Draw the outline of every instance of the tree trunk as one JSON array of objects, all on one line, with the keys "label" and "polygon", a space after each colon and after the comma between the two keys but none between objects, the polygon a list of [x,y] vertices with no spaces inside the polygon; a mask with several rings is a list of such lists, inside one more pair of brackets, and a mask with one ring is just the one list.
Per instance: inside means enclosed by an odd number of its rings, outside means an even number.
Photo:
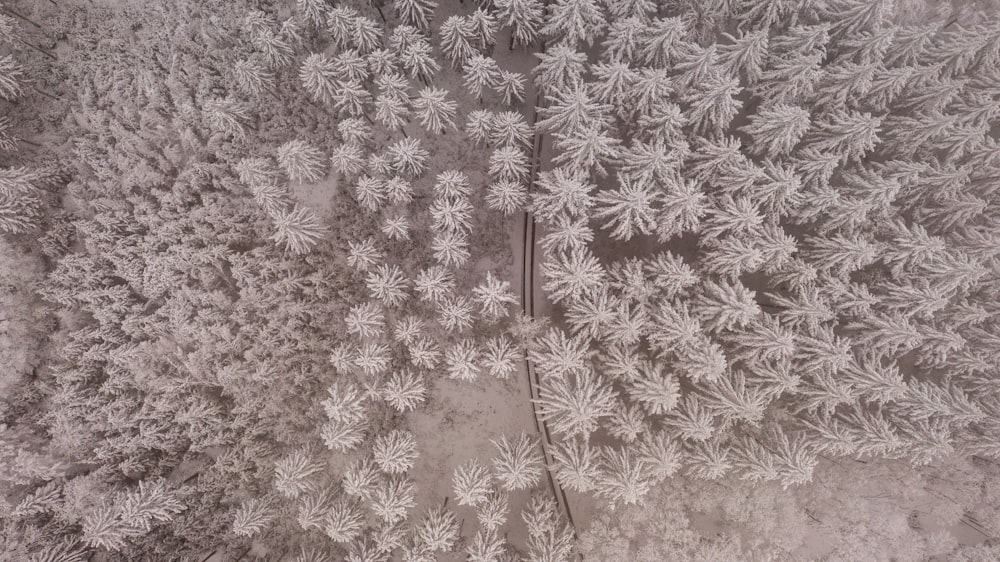
[{"label": "tree trunk", "polygon": [[387,22],[386,17],[385,17],[380,5],[374,1],[372,1],[371,4],[376,10],[384,23]]},{"label": "tree trunk", "polygon": [[4,6],[3,5],[2,10],[7,12],[12,15],[30,23],[39,29],[42,29],[42,26],[30,19],[24,16],[8,7]]},{"label": "tree trunk", "polygon": [[56,56],[49,52],[45,50],[18,37],[16,38],[18,42],[37,51],[47,57],[53,60],[58,60]]}]

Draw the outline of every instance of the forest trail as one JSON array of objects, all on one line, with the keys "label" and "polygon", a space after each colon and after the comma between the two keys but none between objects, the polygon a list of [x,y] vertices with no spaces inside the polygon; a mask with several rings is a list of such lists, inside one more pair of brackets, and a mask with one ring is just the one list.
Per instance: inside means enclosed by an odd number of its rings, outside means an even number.
[{"label": "forest trail", "polygon": [[[539,435],[545,464],[548,486],[561,511],[576,533],[577,529],[567,494],[552,472],[553,458],[551,453],[552,443],[550,430],[546,421],[541,418],[535,400],[539,399],[540,378],[525,350],[524,366],[535,427]],[[535,273],[538,266],[535,257],[537,227],[530,210],[526,210],[523,214],[521,238],[521,292],[520,297],[523,314],[529,318],[535,318],[536,311],[535,302],[536,291],[541,289],[535,285]],[[527,184],[528,194],[532,193],[539,173],[542,167],[543,159],[550,156],[543,150],[545,138],[543,134],[535,131],[532,141],[531,167]],[[532,83],[530,96],[532,112],[530,122],[533,129],[538,121],[538,110],[544,99],[540,91]],[[540,51],[545,52],[545,44],[543,40]],[[543,294],[540,301],[544,302]]]}]

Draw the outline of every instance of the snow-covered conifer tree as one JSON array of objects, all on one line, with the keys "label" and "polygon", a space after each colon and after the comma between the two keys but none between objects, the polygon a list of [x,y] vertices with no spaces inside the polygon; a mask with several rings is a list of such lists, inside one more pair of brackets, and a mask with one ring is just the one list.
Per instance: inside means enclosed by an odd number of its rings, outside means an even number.
[{"label": "snow-covered conifer tree", "polygon": [[437,507],[430,510],[416,526],[416,536],[433,551],[449,552],[453,547],[459,538],[459,521],[453,512],[442,507]]},{"label": "snow-covered conifer tree", "polygon": [[445,355],[446,372],[449,378],[457,380],[469,382],[474,380],[478,377],[480,370],[479,362],[480,352],[474,340],[467,338],[463,338],[457,343],[451,346],[446,350]]},{"label": "snow-covered conifer tree", "polygon": [[397,54],[393,50],[386,48],[378,48],[376,45],[368,54],[366,58],[371,72],[375,79],[377,87],[380,78],[390,76],[399,77],[399,68],[401,63]]},{"label": "snow-covered conifer tree", "polygon": [[647,472],[657,483],[674,475],[682,467],[682,451],[676,440],[672,438],[668,431],[662,430],[646,434],[639,444],[639,460],[644,463]]},{"label": "snow-covered conifer tree", "polygon": [[469,244],[467,235],[456,231],[448,231],[437,234],[433,239],[431,246],[434,253],[434,257],[438,262],[447,267],[459,267],[465,264],[471,256],[469,249]]},{"label": "snow-covered conifer tree", "polygon": [[611,112],[615,109],[612,105],[596,101],[585,86],[580,85],[571,89],[553,91],[545,96],[549,101],[549,105],[539,109],[541,119],[536,125],[536,130],[550,132],[561,132],[565,134],[569,134],[576,129],[585,126],[594,127],[610,125]]},{"label": "snow-covered conifer tree", "polygon": [[600,474],[597,450],[590,446],[585,439],[577,437],[562,440],[552,448],[554,474],[562,487],[581,493],[589,492],[595,488]]},{"label": "snow-covered conifer tree", "polygon": [[337,89],[338,74],[335,63],[325,55],[321,53],[315,53],[308,56],[303,62],[299,73],[299,77],[304,87],[314,100],[324,103],[331,103]]},{"label": "snow-covered conifer tree", "polygon": [[415,366],[427,369],[432,369],[436,367],[441,357],[442,353],[440,347],[434,340],[427,338],[418,338],[411,343],[408,347],[411,361]]},{"label": "snow-covered conifer tree", "polygon": [[330,159],[332,170],[348,178],[356,177],[364,170],[365,162],[364,153],[359,145],[352,143],[345,143],[333,149]]},{"label": "snow-covered conifer tree", "polygon": [[653,483],[648,476],[644,462],[628,447],[615,448],[604,446],[601,450],[600,459],[600,475],[597,482],[597,494],[607,500],[613,505],[635,505],[641,503],[651,488]]},{"label": "snow-covered conifer tree", "polygon": [[381,179],[368,176],[362,176],[355,182],[355,193],[360,206],[370,212],[377,212],[382,206],[386,198],[385,189],[385,182]]},{"label": "snow-covered conifer tree", "polygon": [[506,523],[510,507],[509,504],[509,495],[506,491],[494,489],[490,493],[483,504],[477,510],[477,518],[480,524],[483,528],[494,532]]},{"label": "snow-covered conifer tree", "polygon": [[357,11],[353,7],[347,6],[328,6],[326,11],[325,22],[326,28],[336,49],[348,49],[352,45],[356,19],[360,17]]},{"label": "snow-covered conifer tree", "polygon": [[466,60],[463,67],[464,84],[468,91],[476,98],[482,98],[484,89],[489,89],[494,88],[499,84],[501,70],[497,64],[495,59],[478,54],[476,54]]},{"label": "snow-covered conifer tree", "polygon": [[489,470],[476,459],[472,458],[456,468],[453,475],[453,489],[457,501],[460,505],[476,507],[486,500],[492,488],[493,477]]},{"label": "snow-covered conifer tree", "polygon": [[745,326],[761,313],[760,308],[754,297],[754,293],[737,280],[718,283],[710,280],[703,283],[703,291],[697,300],[697,310],[705,328],[711,331],[717,331]]},{"label": "snow-covered conifer tree", "polygon": [[638,15],[613,20],[609,26],[606,38],[602,43],[604,58],[613,62],[636,60],[644,38],[645,24],[646,18]]},{"label": "snow-covered conifer tree", "polygon": [[411,78],[418,79],[428,83],[436,72],[440,71],[440,66],[435,59],[431,45],[425,40],[421,40],[412,42],[399,55],[403,68],[407,70]]},{"label": "snow-covered conifer tree", "polygon": [[492,130],[492,121],[494,117],[493,112],[486,110],[474,110],[468,114],[465,128],[465,132],[474,143],[479,144],[485,144],[489,138]]},{"label": "snow-covered conifer tree", "polygon": [[397,172],[405,177],[418,177],[426,170],[429,153],[426,149],[422,148],[419,141],[413,138],[407,138],[396,142],[388,148],[388,155],[391,161],[393,167]]},{"label": "snow-covered conifer tree", "polygon": [[451,272],[444,265],[433,265],[419,272],[416,277],[414,286],[421,300],[437,303],[449,296],[453,293],[455,286],[455,279]]},{"label": "snow-covered conifer tree", "polygon": [[[242,158],[233,168],[237,174],[241,182],[252,188],[265,185],[272,185],[280,183],[280,174],[274,165],[274,161],[268,158],[252,157]],[[3,175],[11,176],[7,178],[0,177],[0,184],[7,184],[2,188],[4,192],[32,190],[29,180],[31,176],[26,168],[15,176],[12,169],[3,171]],[[16,183],[17,189],[12,189]]]},{"label": "snow-covered conifer tree", "polygon": [[[632,105],[640,116],[652,115],[663,104],[665,99],[671,99],[674,89],[674,81],[668,70],[655,68],[644,68],[636,75]],[[688,116],[684,114],[685,125],[688,121]]]},{"label": "snow-covered conifer tree", "polygon": [[315,182],[322,178],[325,173],[324,156],[320,150],[301,140],[292,140],[280,146],[277,150],[277,159],[288,177],[293,181],[310,183]]},{"label": "snow-covered conifer tree", "polygon": [[497,536],[496,531],[481,529],[472,537],[472,540],[465,550],[469,562],[490,562],[494,560],[499,560],[504,553],[504,540]]},{"label": "snow-covered conifer tree", "polygon": [[529,349],[529,357],[536,365],[544,377],[552,376],[557,377],[572,373],[585,371],[589,369],[589,360],[593,354],[589,347],[591,342],[582,336],[568,336],[564,330],[553,328],[540,335]]},{"label": "snow-covered conifer tree", "polygon": [[627,391],[633,401],[640,403],[652,415],[661,415],[670,412],[676,405],[679,398],[680,389],[676,379],[669,374],[651,364],[641,371],[641,376],[635,380],[628,386]]},{"label": "snow-covered conifer tree", "polygon": [[574,130],[571,134],[555,133],[555,147],[560,153],[552,159],[555,164],[603,176],[608,175],[605,166],[617,164],[621,141],[613,136],[606,130],[596,127],[583,127]]},{"label": "snow-covered conifer tree", "polygon": [[526,546],[528,550],[529,560],[550,560],[564,562],[568,562],[573,554],[575,542],[572,525],[566,522],[559,512],[553,497],[536,494],[529,501],[528,505],[522,512],[522,518],[527,525],[529,536]]},{"label": "snow-covered conifer tree", "polygon": [[390,361],[390,354],[389,349],[385,344],[376,342],[367,342],[360,346],[355,361],[355,365],[364,373],[368,375],[374,375],[382,373],[388,368]]},{"label": "snow-covered conifer tree", "polygon": [[330,364],[340,373],[351,373],[354,369],[354,358],[357,353],[357,347],[353,344],[347,343],[343,343],[333,347],[330,354],[329,359]]},{"label": "snow-covered conifer tree", "polygon": [[338,132],[345,143],[353,144],[364,147],[369,146],[373,143],[374,139],[372,128],[364,119],[358,118],[348,118],[340,121],[337,126]]},{"label": "snow-covered conifer tree", "polygon": [[345,323],[347,324],[348,332],[356,335],[361,338],[376,338],[380,336],[384,328],[384,314],[382,308],[377,304],[373,302],[368,302],[353,306],[345,317]]},{"label": "snow-covered conifer tree", "polygon": [[492,272],[487,272],[485,282],[473,288],[474,297],[480,303],[481,314],[490,318],[499,318],[507,315],[509,306],[519,302],[510,289],[510,282],[501,280],[494,276]]},{"label": "snow-covered conifer tree", "polygon": [[334,107],[339,113],[349,116],[358,116],[366,114],[367,106],[371,104],[372,100],[371,95],[365,86],[358,80],[349,79],[336,82],[337,86],[334,92],[332,100]]},{"label": "snow-covered conifer tree", "polygon": [[842,160],[860,160],[864,155],[873,150],[879,141],[878,135],[881,119],[866,113],[843,111],[838,111],[817,122],[815,132],[806,135],[804,141],[809,147],[819,151],[827,151],[839,155]]},{"label": "snow-covered conifer tree", "polygon": [[393,408],[402,413],[413,410],[426,399],[427,389],[422,377],[410,371],[397,371],[392,374],[382,390],[382,396]]},{"label": "snow-covered conifer tree", "polygon": [[397,204],[401,204],[409,203],[413,198],[413,188],[411,183],[402,177],[394,176],[385,181],[384,185],[386,198],[390,203]]},{"label": "snow-covered conifer tree", "polygon": [[540,417],[548,422],[553,431],[572,437],[576,435],[587,437],[597,429],[601,419],[614,413],[616,392],[596,374],[591,371],[584,371],[569,375],[547,377],[543,382],[536,401]]},{"label": "snow-covered conifer tree", "polygon": [[398,266],[385,264],[381,264],[367,274],[366,284],[373,297],[380,299],[389,307],[399,307],[408,297],[409,280],[404,275]]},{"label": "snow-covered conifer tree", "polygon": [[[273,522],[276,517],[276,512],[274,504],[265,498],[252,498],[241,504],[234,516],[232,528],[234,534],[247,537],[251,537],[257,534]],[[101,521],[97,516],[90,514],[83,520],[84,532],[84,540],[90,545],[118,550],[125,544],[123,539],[115,539],[113,534],[115,530],[111,521]],[[112,507],[110,512],[117,516],[117,509]]]},{"label": "snow-covered conifer tree", "polygon": [[527,201],[527,190],[524,184],[516,181],[502,180],[490,184],[487,190],[486,201],[487,205],[492,209],[499,211],[505,215],[512,214],[523,209]]},{"label": "snow-covered conifer tree", "polygon": [[19,97],[22,92],[21,83],[25,74],[23,67],[10,55],[5,55],[0,58],[0,97],[6,100],[11,101]]},{"label": "snow-covered conifer tree", "polygon": [[395,476],[378,483],[371,495],[371,509],[379,519],[388,523],[396,523],[405,520],[409,510],[417,505],[416,498],[416,486],[405,477]]},{"label": "snow-covered conifer tree", "polygon": [[334,57],[332,67],[338,81],[344,82],[348,82],[352,81],[362,83],[367,82],[370,76],[367,60],[356,50],[351,49],[342,52]]},{"label": "snow-covered conifer tree", "polygon": [[514,344],[507,336],[502,335],[487,339],[484,345],[483,354],[483,364],[491,376],[502,379],[507,379],[516,369],[516,363],[520,356],[517,349]]},{"label": "snow-covered conifer tree", "polygon": [[501,70],[493,87],[502,97],[502,103],[509,106],[522,103],[525,99],[525,84],[526,80],[524,75],[517,72],[506,70]]},{"label": "snow-covered conifer tree", "polygon": [[276,242],[283,245],[285,249],[297,254],[303,254],[309,252],[327,232],[313,212],[309,208],[296,206],[290,210],[286,211],[279,210],[272,217],[276,231],[270,238]]},{"label": "snow-covered conifer tree", "polygon": [[585,54],[577,50],[573,44],[567,43],[558,43],[546,52],[538,54],[539,63],[533,70],[535,77],[536,88],[550,92],[561,92],[581,86],[586,67],[587,58]]},{"label": "snow-covered conifer tree", "polygon": [[498,23],[491,10],[485,9],[481,6],[468,16],[469,25],[476,35],[476,43],[479,48],[487,50],[491,49],[495,42],[495,36],[498,30]]},{"label": "snow-covered conifer tree", "polygon": [[470,20],[466,16],[453,15],[446,19],[440,28],[441,40],[440,46],[442,51],[455,68],[462,68],[477,52],[475,45],[477,41],[477,33]]},{"label": "snow-covered conifer tree", "polygon": [[541,269],[545,282],[543,286],[555,303],[564,301],[571,302],[593,290],[598,289],[605,280],[606,274],[598,259],[588,250],[572,250],[566,253],[553,255],[551,259],[544,262]]},{"label": "snow-covered conifer tree", "polygon": [[512,45],[526,46],[534,42],[544,24],[545,16],[545,6],[538,0],[494,0],[496,6],[500,24],[512,29]]},{"label": "snow-covered conifer tree", "polygon": [[543,467],[537,453],[537,443],[522,432],[518,437],[509,440],[506,435],[501,436],[500,441],[492,441],[497,449],[497,455],[493,460],[494,470],[497,478],[506,490],[513,491],[532,488],[540,479]]},{"label": "snow-covered conifer tree", "polygon": [[565,253],[574,250],[581,250],[588,244],[594,240],[594,230],[588,226],[589,219],[581,217],[575,218],[565,213],[561,213],[547,223],[546,228],[547,232],[540,242],[543,249],[547,254]]},{"label": "snow-covered conifer tree", "polygon": [[260,55],[263,62],[271,69],[275,69],[287,66],[294,62],[294,48],[285,38],[268,29],[252,35],[252,44]]},{"label": "snow-covered conifer tree", "polygon": [[467,233],[472,229],[472,205],[466,197],[456,197],[454,198],[435,198],[430,207],[432,222],[431,227],[437,232],[460,232]]},{"label": "snow-covered conifer tree", "polygon": [[404,241],[410,239],[410,221],[408,216],[404,214],[395,214],[386,217],[383,221],[380,231],[391,239]]},{"label": "snow-covered conifer tree", "polygon": [[406,25],[412,26],[426,33],[430,28],[430,23],[433,19],[433,14],[438,5],[437,3],[430,0],[393,0],[395,9],[401,21]]},{"label": "snow-covered conifer tree", "polygon": [[533,195],[531,209],[539,220],[547,221],[562,213],[566,213],[572,216],[588,216],[593,203],[592,191],[597,187],[588,181],[579,171],[564,167],[560,167],[550,171],[546,171],[539,174],[537,185],[541,191]]},{"label": "snow-covered conifer tree", "polygon": [[453,101],[447,99],[448,92],[443,89],[429,87],[423,89],[412,103],[413,108],[423,127],[431,133],[444,133],[447,128],[454,128],[457,104]]},{"label": "snow-covered conifer tree", "polygon": [[574,45],[582,41],[592,46],[594,38],[598,37],[607,25],[607,19],[602,5],[595,0],[556,0],[551,9],[547,22],[541,31],[547,35]]},{"label": "snow-covered conifer tree", "polygon": [[362,16],[359,16],[354,19],[353,38],[353,44],[361,55],[370,55],[378,50],[382,43],[382,30],[376,21],[370,18]]},{"label": "snow-covered conifer tree", "polygon": [[366,163],[366,171],[372,176],[379,178],[383,178],[396,175],[396,165],[393,159],[393,155],[388,152],[384,153],[374,153],[370,154]]},{"label": "snow-covered conifer tree", "polygon": [[508,145],[502,146],[491,153],[489,165],[489,175],[500,182],[522,182],[526,180],[529,174],[529,169],[530,163],[528,157],[525,153],[522,148]]},{"label": "snow-covered conifer tree", "polygon": [[737,97],[742,90],[739,84],[739,79],[714,76],[696,84],[692,91],[682,98],[689,106],[686,116],[692,129],[697,132],[713,132],[718,133],[726,130],[742,108],[742,101]]},{"label": "snow-covered conifer tree", "polygon": [[471,187],[468,175],[463,172],[455,170],[445,170],[438,175],[433,186],[433,193],[436,198],[468,198],[472,193]]},{"label": "snow-covered conifer tree", "polygon": [[348,265],[360,271],[367,271],[384,260],[384,253],[376,247],[374,238],[368,238],[360,241],[348,241],[349,251],[347,259]]},{"label": "snow-covered conifer tree", "polygon": [[255,58],[251,57],[246,59],[240,60],[233,64],[233,76],[240,90],[249,95],[257,96],[266,91],[273,91],[275,84],[275,75],[261,62]]},{"label": "snow-covered conifer tree", "polygon": [[618,406],[614,409],[614,413],[603,421],[602,425],[612,437],[623,443],[634,445],[640,437],[646,435],[650,429],[650,424],[646,421],[645,413],[640,406],[619,400]]},{"label": "snow-covered conifer tree", "polygon": [[490,141],[498,146],[509,145],[529,148],[532,143],[533,132],[531,125],[527,123],[524,117],[521,113],[513,111],[504,111],[496,114],[493,118],[490,125]]},{"label": "snow-covered conifer tree", "polygon": [[296,498],[307,491],[310,487],[310,477],[322,471],[323,465],[312,457],[307,451],[298,450],[280,459],[275,465],[275,486],[279,493],[291,498]]},{"label": "snow-covered conifer tree", "polygon": [[340,498],[333,503],[327,514],[324,531],[329,538],[337,542],[345,545],[349,544],[359,536],[364,526],[364,515],[359,505],[355,502],[346,498]]},{"label": "snow-covered conifer tree", "polygon": [[439,323],[449,332],[462,332],[472,327],[473,320],[472,313],[472,306],[467,297],[461,296],[455,296],[443,299],[437,306]]},{"label": "snow-covered conifer tree", "polygon": [[360,420],[344,421],[331,420],[323,425],[320,430],[320,436],[328,448],[332,450],[344,452],[356,449],[362,442],[365,436],[364,424]]},{"label": "snow-covered conifer tree", "polygon": [[412,434],[398,429],[377,437],[373,446],[374,459],[381,469],[388,474],[401,474],[409,471],[418,455],[415,440]]}]

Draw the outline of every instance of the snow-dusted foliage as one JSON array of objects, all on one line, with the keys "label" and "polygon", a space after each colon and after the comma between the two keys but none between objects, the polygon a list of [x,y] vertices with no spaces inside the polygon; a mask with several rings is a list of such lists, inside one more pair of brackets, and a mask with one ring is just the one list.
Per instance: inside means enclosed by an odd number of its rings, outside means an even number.
[{"label": "snow-dusted foliage", "polygon": [[[583,493],[596,499],[595,509],[633,510],[670,479],[803,485],[841,457],[925,465],[971,456],[984,475],[1000,455],[998,227],[1000,28],[995,21],[968,27],[962,19],[902,26],[903,10],[890,0],[532,0],[337,2],[306,0],[258,6],[182,0],[132,8],[102,7],[97,18],[70,2],[5,3],[0,17],[0,253],[11,263],[2,276],[4,375],[0,376],[0,560],[279,558],[303,561],[575,560],[571,505]],[[921,514],[907,526],[988,528],[968,514],[997,495],[979,482],[964,489],[949,518]],[[508,533],[511,506],[519,507],[528,532]],[[647,544],[635,559],[663,559]]]},{"label": "snow-dusted foliage", "polygon": [[[978,245],[988,228],[986,169],[996,169],[996,138],[976,112],[988,94],[969,73],[998,64],[998,55],[957,30],[896,28],[884,2],[794,6],[762,1],[713,7],[711,16],[678,8],[664,12],[578,0],[555,1],[542,32],[559,41],[541,56],[534,75],[544,92],[537,129],[553,137],[552,165],[538,176],[529,207],[544,229],[543,288],[587,347],[600,352],[581,361],[572,347],[537,341],[531,355],[543,377],[537,409],[560,439],[553,448],[559,482],[576,490],[591,489],[612,504],[639,502],[651,485],[684,467],[694,477],[718,478],[734,470],[745,478],[794,484],[807,481],[819,453],[904,458],[920,464],[956,449],[971,453],[985,450],[981,435],[996,436],[979,415],[993,408],[979,398],[988,373],[965,362],[981,364],[992,325],[973,328],[957,310],[989,310],[993,290],[983,277],[996,261]],[[587,438],[600,428],[629,445],[594,450]],[[503,211],[514,207],[507,182],[491,188],[491,205]],[[607,249],[613,241],[632,242],[651,253],[623,259]],[[492,172],[514,181],[498,156]],[[971,80],[969,89],[955,92],[955,80]]]}]

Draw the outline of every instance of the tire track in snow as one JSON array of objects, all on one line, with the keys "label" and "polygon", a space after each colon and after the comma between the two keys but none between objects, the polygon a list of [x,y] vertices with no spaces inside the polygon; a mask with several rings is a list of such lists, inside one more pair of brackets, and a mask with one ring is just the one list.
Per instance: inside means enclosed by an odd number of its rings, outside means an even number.
[{"label": "tire track in snow", "polygon": [[[525,350],[524,360],[528,381],[531,404],[536,430],[540,435],[546,474],[549,486],[557,504],[576,534],[576,529],[566,492],[552,473],[553,458],[551,454],[552,440],[547,422],[541,418],[535,400],[539,398],[540,378]],[[534,283],[536,236],[536,223],[530,211],[526,210],[523,215],[522,244],[523,248],[521,298],[522,312],[530,318],[534,318]],[[541,165],[544,134],[534,131],[531,164],[527,186],[528,193],[533,192]],[[533,130],[537,122],[539,105],[545,101],[536,87],[532,107],[531,125]],[[545,52],[546,43],[543,40],[540,51]]]}]

